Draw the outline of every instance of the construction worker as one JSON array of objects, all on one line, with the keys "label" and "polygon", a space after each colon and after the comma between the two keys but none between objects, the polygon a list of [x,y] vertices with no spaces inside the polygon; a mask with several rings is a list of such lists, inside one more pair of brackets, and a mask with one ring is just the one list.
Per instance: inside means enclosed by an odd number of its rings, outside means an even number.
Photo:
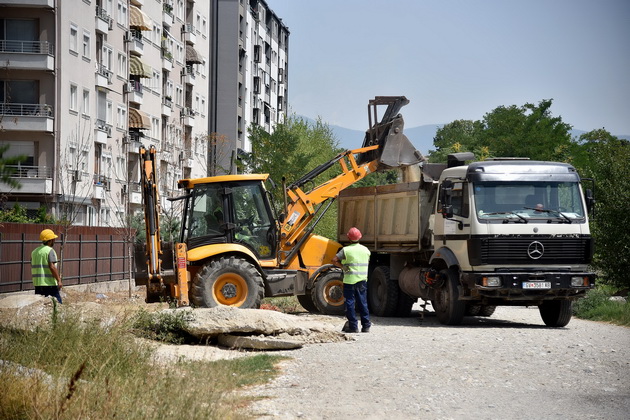
[{"label": "construction worker", "polygon": [[33,251],[31,255],[31,264],[32,278],[35,289],[35,294],[55,297],[59,303],[63,303],[60,293],[62,286],[62,281],[56,266],[57,260],[58,262],[56,253],[52,247],[55,241],[58,236],[50,229],[44,229],[40,234],[40,240],[43,243]]},{"label": "construction worker", "polygon": [[355,309],[355,305],[358,305],[362,327],[361,332],[368,333],[371,326],[367,301],[367,282],[370,253],[369,249],[358,242],[362,236],[361,232],[355,227],[351,227],[347,233],[347,237],[353,243],[342,248],[335,256],[332,261],[334,265],[343,268],[344,272],[343,287],[343,293],[345,300],[345,306],[346,316],[348,320],[342,329],[342,332],[351,333],[355,333],[359,332]]}]

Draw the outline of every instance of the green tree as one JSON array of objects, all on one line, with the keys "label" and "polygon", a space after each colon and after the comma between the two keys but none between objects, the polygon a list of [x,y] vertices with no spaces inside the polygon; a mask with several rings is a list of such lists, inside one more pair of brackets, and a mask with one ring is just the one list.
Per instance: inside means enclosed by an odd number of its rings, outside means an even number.
[{"label": "green tree", "polygon": [[447,154],[455,152],[473,152],[479,161],[491,156],[498,156],[526,157],[535,160],[565,161],[569,159],[572,148],[572,142],[570,133],[571,125],[564,123],[561,117],[552,116],[551,111],[552,99],[540,101],[538,105],[527,103],[522,106],[500,106],[485,115],[481,121],[457,120],[442,127],[437,131],[434,140],[436,150],[432,150],[429,157],[431,162],[445,162]]},{"label": "green tree", "polygon": [[630,184],[630,144],[627,140],[619,139],[603,129],[597,129],[581,135],[579,144],[574,152],[574,163],[582,177],[593,177],[596,182],[596,206],[595,217],[591,224],[596,243],[595,265],[603,275],[602,282],[622,288],[630,288],[630,231],[628,227],[630,223]]},{"label": "green tree", "polygon": [[[252,152],[241,158],[247,171],[255,173],[268,173],[275,182],[276,186],[270,188],[276,200],[277,212],[281,209],[283,201],[283,193],[281,185],[281,181],[284,176],[288,186],[319,165],[331,160],[340,152],[338,142],[329,126],[319,119],[311,124],[302,118],[292,115],[283,122],[277,125],[271,135],[258,125],[252,125],[249,129],[249,134],[252,147]],[[316,228],[316,233],[331,238],[336,237],[336,207],[333,205]],[[339,174],[338,166],[334,166],[314,179],[311,184],[302,187],[306,191]]]},{"label": "green tree", "polygon": [[16,179],[12,177],[16,170],[15,166],[22,162],[26,159],[26,156],[17,156],[4,158],[4,154],[9,148],[9,144],[6,145],[0,145],[0,182],[4,183],[8,185],[13,188],[20,189],[21,185]]}]

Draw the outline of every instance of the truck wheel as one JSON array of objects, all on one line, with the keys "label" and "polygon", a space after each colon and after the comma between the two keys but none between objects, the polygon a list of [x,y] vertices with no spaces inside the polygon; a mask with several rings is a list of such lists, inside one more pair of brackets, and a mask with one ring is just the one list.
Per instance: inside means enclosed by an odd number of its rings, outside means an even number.
[{"label": "truck wheel", "polygon": [[395,316],[400,317],[410,317],[413,305],[416,303],[417,299],[410,296],[400,290],[399,293],[396,311]]},{"label": "truck wheel", "polygon": [[466,309],[466,303],[458,300],[459,296],[457,274],[452,270],[448,269],[444,269],[439,272],[446,280],[444,285],[440,289],[436,291],[436,298],[432,303],[438,319],[442,324],[449,325],[458,325],[462,322]]},{"label": "truck wheel", "polygon": [[318,313],[319,311],[315,305],[315,303],[313,302],[311,294],[311,290],[306,290],[306,291],[304,295],[298,295],[296,296],[298,301],[303,308],[307,311],[311,313]]},{"label": "truck wheel", "polygon": [[479,316],[485,317],[489,317],[492,316],[496,309],[496,306],[492,305],[483,305],[480,307]]},{"label": "truck wheel", "polygon": [[391,280],[389,267],[385,266],[377,266],[373,271],[368,282],[368,305],[371,312],[378,316],[388,317],[396,315],[400,290],[397,282]]},{"label": "truck wheel", "polygon": [[317,279],[311,292],[311,299],[318,311],[326,315],[345,315],[345,301],[343,295],[343,274],[338,271],[330,271]]},{"label": "truck wheel", "polygon": [[544,301],[539,307],[540,314],[545,324],[550,327],[564,327],[570,322],[572,315],[572,301],[564,300],[559,301]]},{"label": "truck wheel", "polygon": [[191,303],[196,306],[201,307],[232,306],[242,308],[259,308],[264,294],[264,286],[262,276],[253,264],[242,258],[232,257],[222,257],[212,260],[202,267],[192,281],[190,293]]}]

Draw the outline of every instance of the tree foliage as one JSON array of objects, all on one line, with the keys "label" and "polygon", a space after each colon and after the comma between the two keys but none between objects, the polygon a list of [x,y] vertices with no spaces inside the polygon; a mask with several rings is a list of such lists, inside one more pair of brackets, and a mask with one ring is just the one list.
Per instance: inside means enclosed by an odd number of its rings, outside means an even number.
[{"label": "tree foliage", "polygon": [[596,204],[595,216],[591,224],[596,243],[595,265],[603,275],[602,281],[615,286],[625,288],[630,288],[630,228],[630,168],[628,164],[630,160],[630,141],[619,139],[603,129],[591,131],[580,136],[580,143],[576,146],[574,154],[574,163],[583,177],[590,177],[595,179],[597,188],[595,192]]},{"label": "tree foliage", "polygon": [[[258,125],[254,125],[249,128],[249,134],[252,147],[252,152],[242,157],[242,162],[248,172],[269,174],[276,186],[268,186],[275,199],[276,210],[281,211],[283,204],[283,194],[281,181],[284,176],[288,186],[316,167],[331,160],[339,153],[338,142],[329,126],[319,119],[314,123],[310,124],[302,118],[292,115],[276,126],[274,132],[270,134]],[[336,207],[333,205],[316,228],[316,233],[331,238],[336,237]],[[311,184],[302,187],[306,191],[333,177],[340,171],[335,165],[314,179]]]},{"label": "tree foliage", "polygon": [[9,149],[9,145],[8,144],[4,145],[0,145],[0,182],[4,183],[8,185],[13,188],[20,189],[22,185],[14,178],[12,176],[15,172],[14,166],[26,160],[26,156],[21,155],[17,156],[4,158],[4,153]]},{"label": "tree foliage", "polygon": [[571,125],[563,122],[561,117],[552,117],[551,110],[552,100],[543,100],[537,105],[527,103],[522,106],[500,106],[485,115],[481,121],[459,120],[445,125],[437,130],[434,140],[435,150],[430,151],[430,162],[445,162],[447,154],[457,152],[473,152],[478,160],[482,160],[488,157],[527,157],[534,160],[566,161],[570,157],[571,145]]}]

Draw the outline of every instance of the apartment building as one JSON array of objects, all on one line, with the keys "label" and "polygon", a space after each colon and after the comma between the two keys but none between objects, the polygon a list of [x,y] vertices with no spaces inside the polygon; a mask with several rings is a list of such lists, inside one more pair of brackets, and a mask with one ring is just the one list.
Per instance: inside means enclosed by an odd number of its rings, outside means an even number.
[{"label": "apartment building", "polygon": [[288,85],[288,71],[289,29],[264,0],[211,0],[211,22],[209,64],[210,91],[213,92],[209,106],[209,132],[217,134],[219,138],[226,141],[225,148],[217,147],[209,154],[209,167],[217,172],[233,166],[234,153],[239,149],[251,151],[247,129],[252,124],[258,124],[268,132],[272,133],[276,123],[283,121],[287,111]]},{"label": "apartment building", "polygon": [[5,208],[17,202],[33,213],[43,205],[58,218],[80,225],[120,226],[125,223],[125,217],[141,209],[139,146],[157,148],[159,182],[163,208],[167,211],[171,203],[165,199],[176,194],[176,183],[179,178],[207,176],[207,154],[209,85],[208,68],[210,0],[0,0],[0,145],[9,146],[3,157],[23,155],[27,159],[16,167],[15,176],[22,186],[18,190],[0,182],[0,192]]}]

